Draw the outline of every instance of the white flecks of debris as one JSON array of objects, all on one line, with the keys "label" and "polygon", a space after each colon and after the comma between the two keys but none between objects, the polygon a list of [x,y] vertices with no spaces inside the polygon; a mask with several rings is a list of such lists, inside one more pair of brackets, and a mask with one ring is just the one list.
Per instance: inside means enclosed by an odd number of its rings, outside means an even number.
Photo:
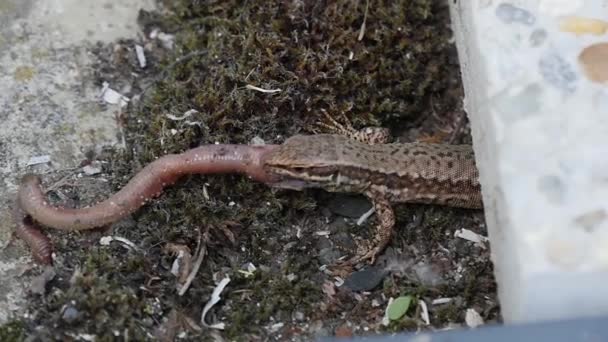
[{"label": "white flecks of debris", "polygon": [[44,155],[40,156],[35,156],[30,158],[27,163],[26,166],[31,166],[41,164],[49,163],[51,159],[50,155]]},{"label": "white flecks of debris", "polygon": [[144,51],[144,48],[140,45],[136,44],[135,47],[136,54],[139,64],[142,69],[146,67],[147,63],[146,58]]},{"label": "white flecks of debris", "polygon": [[127,249],[140,250],[135,243],[125,238],[118,236],[105,236],[100,238],[99,243],[103,246],[107,246],[113,241],[119,242],[121,245]]},{"label": "white flecks of debris", "polygon": [[102,87],[101,93],[101,97],[103,101],[109,104],[118,104],[121,108],[127,105],[130,99],[127,97],[121,94],[115,90],[109,87],[109,82],[103,82]]},{"label": "white flecks of debris", "polygon": [[258,136],[256,136],[251,139],[250,144],[254,146],[263,145],[265,145],[265,140]]},{"label": "white flecks of debris", "polygon": [[254,90],[259,92],[272,94],[277,93],[283,91],[279,88],[273,89],[264,89],[253,85],[247,84],[245,87],[250,90]]},{"label": "white flecks of debris", "polygon": [[335,279],[334,285],[337,287],[342,287],[345,282],[345,280],[341,277],[337,276],[333,278]]},{"label": "white flecks of debris", "polygon": [[284,325],[284,323],[280,322],[272,324],[269,328],[268,326],[268,331],[271,333],[275,333],[279,331]]},{"label": "white flecks of debris", "polygon": [[[256,268],[255,267],[252,263],[249,263],[249,265],[245,265],[243,266],[247,269],[241,269],[237,271],[244,276],[246,278],[250,278],[254,276]],[[251,268],[247,266],[251,265],[255,268],[252,270],[249,269]]]},{"label": "white flecks of debris", "polygon": [[93,175],[101,173],[101,168],[97,166],[87,165],[83,167],[82,170],[86,175]]},{"label": "white flecks of debris", "polygon": [[360,41],[363,39],[365,33],[367,16],[368,16],[369,6],[369,1],[370,0],[366,1],[366,5],[365,9],[364,16],[363,20],[357,40]]},{"label": "white flecks of debris", "polygon": [[468,308],[465,314],[465,322],[467,326],[471,328],[475,328],[484,324],[484,320],[483,319],[478,312],[474,309],[470,308],[469,310]]},{"label": "white flecks of debris", "polygon": [[97,335],[91,334],[87,334],[81,333],[75,336],[76,340],[90,341],[93,342],[96,340]]},{"label": "white flecks of debris", "polygon": [[460,238],[473,242],[475,245],[483,249],[485,249],[488,247],[486,245],[489,239],[486,237],[482,235],[476,233],[470,230],[464,228],[459,230],[455,231],[454,236]]},{"label": "white flecks of debris", "polygon": [[175,35],[169,34],[163,32],[158,29],[155,29],[150,32],[149,37],[151,39],[155,39],[159,40],[165,49],[172,50],[174,46]]},{"label": "white flecks of debris", "polygon": [[388,314],[388,309],[391,305],[394,300],[394,298],[392,297],[390,297],[386,306],[385,309],[384,315],[381,321],[381,323],[383,326],[387,326],[390,324],[390,320]]},{"label": "white flecks of debris", "polygon": [[363,224],[375,211],[375,209],[376,208],[372,207],[357,220],[357,225],[359,226]]},{"label": "white flecks of debris", "polygon": [[207,188],[211,185],[209,183],[205,183],[204,185],[203,183],[203,195],[206,201],[210,200],[210,196],[209,196]]},{"label": "white flecks of debris", "polygon": [[[183,260],[186,256],[186,251],[184,250],[179,250],[177,254],[177,256],[174,260],[171,267],[170,271],[174,276],[179,277],[181,272],[180,271],[183,265]],[[189,269],[188,272],[190,271]]]},{"label": "white flecks of debris", "polygon": [[201,317],[201,324],[208,328],[221,330],[225,330],[225,323],[216,323],[209,325],[206,322],[206,315],[211,308],[218,302],[221,300],[220,295],[231,280],[229,277],[226,277],[221,280],[213,291],[210,299],[205,305],[202,312]]},{"label": "white flecks of debris", "polygon": [[434,305],[440,305],[450,303],[453,299],[454,298],[445,297],[443,298],[438,298],[433,300],[431,304]]},{"label": "white flecks of debris", "polygon": [[181,121],[186,119],[194,114],[198,114],[200,112],[194,109],[189,109],[181,116],[176,116],[172,114],[166,114],[165,116],[170,119],[174,121]]},{"label": "white flecks of debris", "polygon": [[430,318],[428,309],[427,305],[423,300],[419,300],[418,303],[421,309],[420,315],[421,313],[421,318],[425,323],[425,325],[430,325]]}]

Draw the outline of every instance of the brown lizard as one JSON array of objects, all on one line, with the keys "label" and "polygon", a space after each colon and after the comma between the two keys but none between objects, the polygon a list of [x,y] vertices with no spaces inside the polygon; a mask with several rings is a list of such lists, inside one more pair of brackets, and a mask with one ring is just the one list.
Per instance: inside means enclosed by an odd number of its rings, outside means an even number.
[{"label": "brown lizard", "polygon": [[373,240],[366,242],[359,242],[358,250],[355,256],[346,263],[351,264],[368,259],[373,263],[376,257],[390,242],[394,230],[395,218],[392,203],[413,203],[436,204],[464,208],[479,209],[483,206],[480,185],[472,145],[456,145],[417,143],[386,143],[389,137],[386,130],[370,127],[357,132],[350,125],[344,126],[332,120],[332,125],[326,127],[339,133],[311,136],[295,136],[289,139],[264,162],[268,173],[281,176],[281,181],[275,183],[271,186],[299,190],[306,188],[321,188],[330,192],[360,193],[366,196],[372,203],[379,222]]},{"label": "brown lizard", "polygon": [[104,201],[86,208],[74,209],[51,206],[47,201],[38,176],[28,175],[24,177],[18,195],[15,216],[17,223],[16,233],[32,247],[34,258],[43,263],[51,263],[50,241],[37,231],[36,223],[63,230],[82,230],[106,225],[127,216],[161,193],[164,187],[172,184],[186,173],[241,173],[274,187],[299,190],[312,187],[334,192],[362,193],[371,200],[379,221],[374,240],[360,244],[356,255],[346,263],[352,264],[364,260],[374,260],[390,241],[396,219],[390,203],[404,202],[436,204],[468,208],[482,208],[482,200],[472,146],[417,143],[382,144],[387,138],[386,130],[370,129],[355,132],[350,125],[343,126],[332,120],[332,124],[327,127],[355,138],[350,139],[342,134],[299,135],[289,138],[281,145],[248,146],[244,145],[206,145],[175,155],[164,156],[145,167],[122,189]]}]

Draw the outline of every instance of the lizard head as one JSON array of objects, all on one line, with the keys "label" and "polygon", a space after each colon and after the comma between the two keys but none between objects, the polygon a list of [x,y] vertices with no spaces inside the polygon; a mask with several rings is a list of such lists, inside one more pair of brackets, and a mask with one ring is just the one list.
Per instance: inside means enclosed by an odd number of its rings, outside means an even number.
[{"label": "lizard head", "polygon": [[297,135],[288,139],[269,154],[264,161],[264,167],[267,172],[275,176],[279,180],[272,185],[278,187],[294,189],[299,190],[305,187],[323,187],[323,184],[331,183],[337,174],[337,162],[339,159],[339,149],[346,137],[336,135],[324,134],[311,136]]}]

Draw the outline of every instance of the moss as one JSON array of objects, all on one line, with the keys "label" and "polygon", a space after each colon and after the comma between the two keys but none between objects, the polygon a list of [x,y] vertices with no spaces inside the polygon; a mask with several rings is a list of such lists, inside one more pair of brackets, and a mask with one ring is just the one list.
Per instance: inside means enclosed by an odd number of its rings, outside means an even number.
[{"label": "moss", "polygon": [[471,270],[463,279],[463,285],[462,296],[468,301],[475,304],[480,304],[484,300],[477,295],[480,293],[491,293],[496,292],[496,285],[495,281],[491,275],[493,274],[493,268],[491,263],[479,263],[475,265],[472,265]]},{"label": "moss", "polygon": [[141,291],[146,281],[142,268],[134,272],[129,261],[121,262],[119,253],[112,254],[102,249],[90,250],[81,270],[71,275],[71,284],[54,287],[45,297],[44,308],[41,313],[53,322],[52,326],[47,326],[38,333],[54,339],[65,339],[65,332],[87,334],[94,333],[100,341],[115,340],[117,336],[128,332],[130,338],[143,341],[156,320],[160,320],[162,311],[149,309],[157,302],[153,292]]},{"label": "moss", "polygon": [[449,209],[447,210],[429,210],[425,212],[424,225],[424,230],[428,231],[427,237],[434,241],[440,241],[444,239],[446,229],[452,229],[449,224],[455,220],[455,214],[458,209]]},{"label": "moss", "polygon": [[398,320],[394,321],[393,320],[385,330],[387,332],[395,333],[405,331],[410,331],[415,330],[420,327],[416,319],[406,316],[404,316],[404,317]]},{"label": "moss", "polygon": [[26,328],[25,323],[19,320],[13,320],[0,326],[0,340],[10,342],[19,341],[23,341],[25,338],[25,334]]},{"label": "moss", "polygon": [[231,305],[240,308],[231,312],[228,319],[231,323],[226,332],[228,339],[235,339],[242,338],[244,334],[253,333],[259,333],[261,326],[271,321],[282,322],[291,320],[294,308],[309,317],[314,304],[321,298],[321,291],[317,284],[309,280],[303,279],[292,282],[284,275],[278,276],[272,273],[258,271],[253,278],[241,277],[235,280],[233,285],[234,289],[233,293],[239,293],[241,289],[246,292],[247,296],[234,295],[227,299]]},{"label": "moss", "polygon": [[437,319],[438,319],[443,322],[457,322],[460,316],[461,311],[460,307],[452,303],[448,303],[448,304],[442,306],[437,309],[436,315]]},{"label": "moss", "polygon": [[[366,22],[366,29],[362,41],[357,40],[365,11],[365,2],[338,1],[332,2],[254,2],[224,1],[206,5],[185,1],[166,4],[176,12],[169,20],[184,23],[181,30],[177,32],[181,55],[194,51],[205,51],[206,55],[196,57],[176,66],[159,84],[157,90],[141,112],[132,117],[128,125],[130,131],[144,132],[148,139],[134,135],[145,159],[200,143],[225,141],[246,143],[256,135],[270,142],[281,141],[276,136],[289,137],[320,118],[320,110],[326,110],[333,115],[345,112],[358,125],[383,124],[397,129],[432,111],[431,101],[451,89],[446,79],[454,79],[454,65],[450,59],[454,48],[448,43],[449,33],[446,8],[441,1],[401,1],[371,2]],[[165,113],[180,115],[191,108],[199,111],[189,119],[202,125],[185,127],[182,123],[167,120]],[[278,94],[270,95],[245,89],[246,83],[269,89],[282,89]],[[181,133],[173,136],[167,133],[175,128]],[[159,137],[163,137],[163,147],[159,143]],[[457,103],[444,104],[453,107]]]}]

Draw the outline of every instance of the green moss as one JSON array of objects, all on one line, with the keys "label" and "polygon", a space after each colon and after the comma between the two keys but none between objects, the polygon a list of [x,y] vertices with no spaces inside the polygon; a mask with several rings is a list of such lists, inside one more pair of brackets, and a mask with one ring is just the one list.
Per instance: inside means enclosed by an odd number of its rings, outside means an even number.
[{"label": "green moss", "polygon": [[457,322],[459,318],[461,311],[460,307],[452,303],[448,303],[448,304],[440,306],[437,310],[436,315],[437,319],[443,322]]},{"label": "green moss", "polygon": [[[366,29],[362,41],[357,40],[365,11],[365,2],[337,1],[326,4],[293,2],[289,3],[224,1],[202,6],[196,2],[180,1],[169,5],[176,13],[168,20],[184,23],[177,33],[180,55],[193,51],[206,51],[206,55],[193,58],[174,67],[160,83],[152,99],[128,124],[131,131],[146,132],[147,140],[136,134],[137,143],[144,151],[143,158],[151,158],[165,152],[184,150],[184,146],[217,141],[246,143],[256,135],[270,142],[277,141],[277,134],[287,138],[320,118],[320,110],[326,110],[333,115],[345,112],[357,125],[384,124],[397,129],[432,111],[429,103],[451,89],[446,79],[454,79],[455,64],[449,63],[453,48],[448,42],[450,36],[445,5],[439,1],[402,1],[371,2],[366,22]],[[165,113],[180,115],[188,109],[199,110],[190,120],[201,122],[201,126],[184,127],[181,123],[167,120]],[[268,89],[282,89],[280,93],[271,95],[245,89],[246,83]],[[173,136],[166,133],[172,129],[178,129],[180,134]],[[457,103],[441,103],[446,106],[453,106]],[[163,137],[163,147],[159,143],[159,137]]]},{"label": "green moss", "polygon": [[448,210],[430,210],[426,212],[425,221],[424,219],[425,229],[429,232],[427,237],[434,241],[440,241],[444,239],[446,229],[453,229],[450,227],[450,223],[455,221],[455,213],[458,209],[450,209]]},{"label": "green moss", "polygon": [[0,340],[10,342],[19,341],[23,341],[25,338],[25,332],[26,330],[25,323],[19,320],[13,320],[0,326]]},{"label": "green moss", "polygon": [[228,339],[236,339],[248,333],[258,333],[261,325],[266,324],[271,318],[276,322],[283,322],[291,320],[294,309],[299,311],[309,316],[314,304],[321,299],[321,292],[319,286],[310,280],[302,279],[293,282],[288,280],[286,276],[261,271],[257,271],[253,277],[249,278],[241,276],[233,281],[234,293],[246,290],[247,296],[234,295],[229,299],[232,306],[240,308],[231,312],[228,319],[231,323],[227,331]]},{"label": "green moss", "polygon": [[411,317],[405,316],[398,320],[390,322],[389,326],[384,331],[394,333],[405,331],[413,331],[420,327],[419,326],[417,320]]}]

